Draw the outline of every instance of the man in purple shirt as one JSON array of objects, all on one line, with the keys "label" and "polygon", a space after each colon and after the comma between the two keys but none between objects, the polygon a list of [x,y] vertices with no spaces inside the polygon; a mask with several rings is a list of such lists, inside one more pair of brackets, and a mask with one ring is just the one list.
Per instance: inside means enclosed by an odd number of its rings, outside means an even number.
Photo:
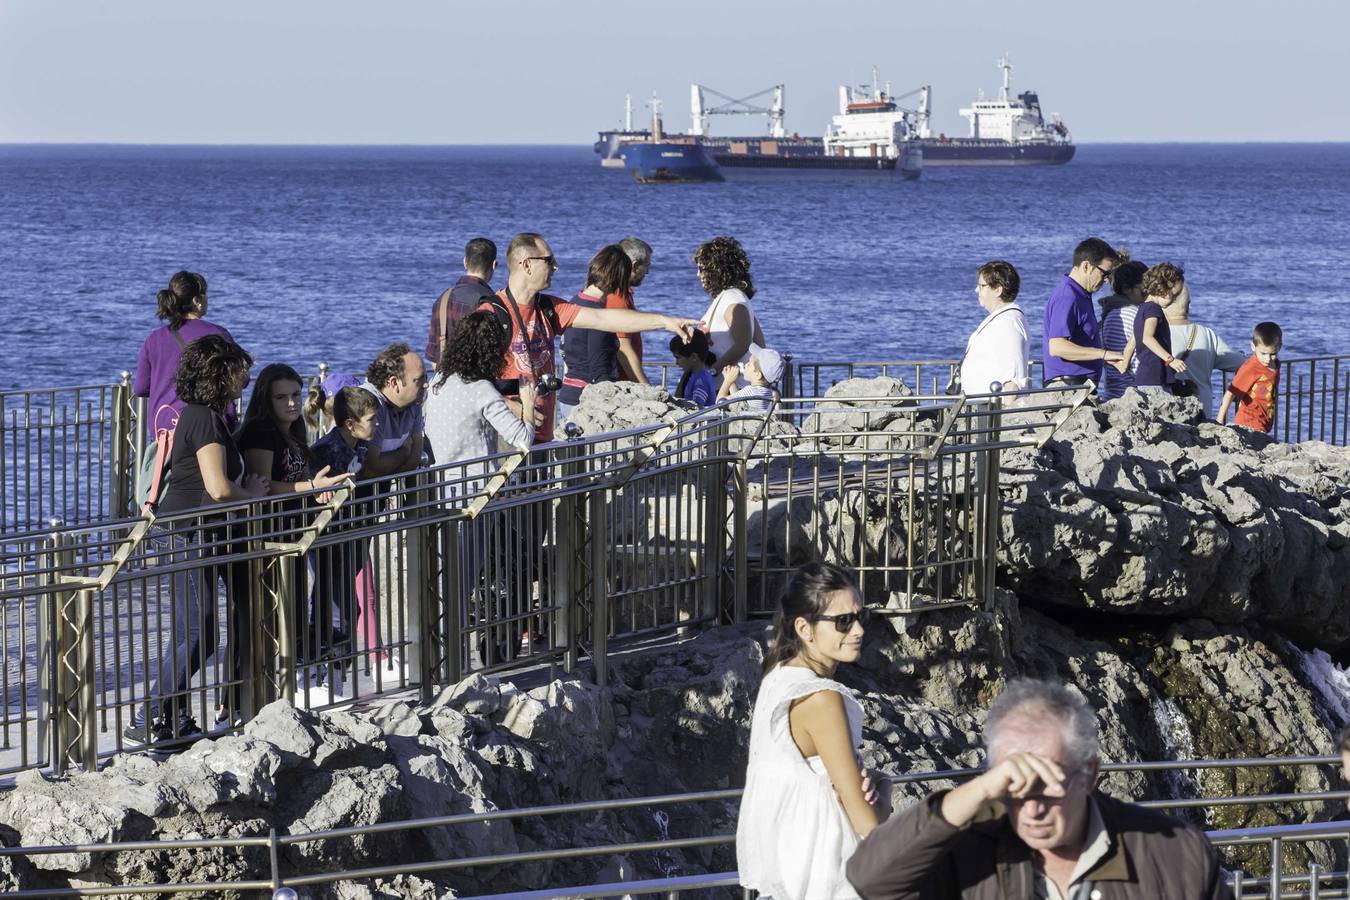
[{"label": "man in purple shirt", "polygon": [[439,297],[432,311],[426,357],[434,366],[439,362],[443,345],[454,331],[460,319],[474,311],[484,302],[495,295],[489,281],[496,270],[497,248],[488,238],[477,237],[466,244],[463,263],[465,275]]},{"label": "man in purple shirt", "polygon": [[1071,270],[1051,293],[1044,310],[1043,349],[1045,387],[1066,387],[1101,381],[1103,362],[1119,362],[1122,353],[1104,349],[1091,296],[1106,283],[1119,260],[1111,246],[1099,238],[1089,237],[1078,244],[1074,251]]}]

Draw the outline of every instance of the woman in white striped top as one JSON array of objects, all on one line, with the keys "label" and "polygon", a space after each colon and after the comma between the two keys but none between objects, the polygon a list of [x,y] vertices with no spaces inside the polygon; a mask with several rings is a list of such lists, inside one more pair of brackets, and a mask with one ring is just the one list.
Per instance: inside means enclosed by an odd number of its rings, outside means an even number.
[{"label": "woman in white striped top", "polygon": [[[1100,331],[1105,349],[1109,351],[1123,351],[1133,338],[1135,317],[1139,306],[1144,300],[1141,284],[1143,275],[1147,268],[1142,262],[1130,260],[1112,270],[1113,294],[1101,300],[1102,311]],[[1111,364],[1104,367],[1103,381],[1100,392],[1102,399],[1113,399],[1119,397],[1130,387],[1134,386],[1133,359],[1126,358],[1124,372]]]}]

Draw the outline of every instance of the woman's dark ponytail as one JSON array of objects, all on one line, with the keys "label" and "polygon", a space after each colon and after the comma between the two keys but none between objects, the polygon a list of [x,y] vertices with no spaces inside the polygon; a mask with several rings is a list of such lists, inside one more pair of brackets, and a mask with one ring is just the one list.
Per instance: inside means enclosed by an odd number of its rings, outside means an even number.
[{"label": "woman's dark ponytail", "polygon": [[797,656],[804,649],[795,629],[795,620],[801,616],[810,620],[825,613],[829,605],[829,595],[841,590],[857,590],[854,580],[848,571],[837,565],[826,562],[813,562],[800,567],[794,574],[780,599],[763,665],[763,674]]},{"label": "woman's dark ponytail", "polygon": [[156,296],[157,302],[157,318],[166,321],[170,329],[176,331],[180,329],[194,310],[197,299],[207,293],[207,284],[205,278],[196,272],[180,271],[171,278],[168,287],[159,291]]}]

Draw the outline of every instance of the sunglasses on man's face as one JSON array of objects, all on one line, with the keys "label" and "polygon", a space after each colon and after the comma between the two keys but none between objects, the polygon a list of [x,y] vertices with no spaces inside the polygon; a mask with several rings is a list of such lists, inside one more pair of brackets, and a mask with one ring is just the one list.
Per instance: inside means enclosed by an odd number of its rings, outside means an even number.
[{"label": "sunglasses on man's face", "polygon": [[551,254],[546,256],[526,257],[526,260],[537,260],[544,261],[551,268],[557,268],[557,263],[554,255]]},{"label": "sunglasses on man's face", "polygon": [[823,621],[831,621],[839,633],[846,634],[851,630],[855,622],[866,625],[870,617],[870,610],[864,608],[854,612],[835,615],[820,615],[813,617],[812,621],[816,622]]}]

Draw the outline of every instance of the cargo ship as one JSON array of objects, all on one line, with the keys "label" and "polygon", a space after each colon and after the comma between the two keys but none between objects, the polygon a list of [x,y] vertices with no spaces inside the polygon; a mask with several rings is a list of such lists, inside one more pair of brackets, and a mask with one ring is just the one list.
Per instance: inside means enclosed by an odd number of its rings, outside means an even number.
[{"label": "cargo ship", "polygon": [[681,136],[667,139],[663,132],[659,101],[652,100],[652,126],[646,138],[624,142],[622,157],[624,165],[636,182],[644,184],[721,182],[725,180],[716,161],[697,137]]},{"label": "cargo ship", "polygon": [[[905,178],[916,178],[924,166],[1058,165],[1070,162],[1076,151],[1068,130],[1057,114],[1045,118],[1037,92],[1027,91],[1012,97],[1011,65],[1006,55],[997,62],[1003,73],[1001,94],[996,101],[978,97],[972,105],[959,111],[970,123],[969,137],[934,136],[931,131],[931,86],[925,86],[898,97],[879,87],[874,69],[871,91],[840,86],[840,110],[823,138],[787,134],[784,127],[783,84],[739,100],[696,84],[691,89],[691,132],[720,165],[727,168],[898,170]],[[602,166],[622,168],[625,143],[651,140],[651,130],[633,128],[631,95],[626,102],[625,128],[601,131],[594,147]],[[710,135],[710,115],[768,115],[768,135],[733,137]],[[772,91],[772,104],[764,109],[748,102]],[[918,94],[917,109],[902,108],[896,101]],[[727,101],[711,108],[705,104],[705,92]]]},{"label": "cargo ship", "polygon": [[1058,165],[1068,163],[1073,157],[1076,149],[1067,128],[1056,114],[1047,120],[1042,112],[1038,94],[1030,90],[1013,98],[1011,88],[1012,66],[1006,55],[996,62],[1002,71],[1002,85],[998,100],[986,100],[980,95],[972,105],[959,111],[970,123],[970,135],[965,137],[932,136],[929,126],[931,92],[929,87],[921,88],[921,99],[915,122],[915,142],[922,148],[925,166]]},{"label": "cargo ship", "polygon": [[[743,99],[733,99],[696,83],[691,88],[691,130],[686,136],[656,135],[653,129],[633,128],[631,95],[626,99],[624,129],[600,132],[594,148],[604,167],[623,167],[629,147],[645,161],[637,168],[646,170],[652,158],[651,143],[656,140],[679,144],[696,142],[722,169],[844,170],[895,173],[907,181],[921,176],[923,152],[909,141],[911,135],[907,111],[900,109],[874,81],[870,97],[846,86],[840,87],[840,111],[823,137],[788,135],[784,126],[784,87],[779,85]],[[715,115],[765,115],[769,118],[767,136],[711,136],[710,116]],[[757,107],[748,102],[772,91],[773,97],[770,107]],[[705,91],[728,101],[714,108],[705,104]],[[652,107],[659,108],[659,101],[653,99]]]}]

